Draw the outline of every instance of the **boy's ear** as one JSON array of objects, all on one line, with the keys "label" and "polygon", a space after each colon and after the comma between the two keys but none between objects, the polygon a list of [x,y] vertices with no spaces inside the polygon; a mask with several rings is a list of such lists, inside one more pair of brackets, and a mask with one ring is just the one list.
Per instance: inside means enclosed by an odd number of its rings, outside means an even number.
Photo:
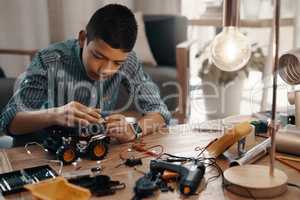
[{"label": "boy's ear", "polygon": [[81,48],[85,47],[84,46],[84,44],[86,40],[86,32],[83,30],[82,30],[79,32],[78,39],[80,47]]}]

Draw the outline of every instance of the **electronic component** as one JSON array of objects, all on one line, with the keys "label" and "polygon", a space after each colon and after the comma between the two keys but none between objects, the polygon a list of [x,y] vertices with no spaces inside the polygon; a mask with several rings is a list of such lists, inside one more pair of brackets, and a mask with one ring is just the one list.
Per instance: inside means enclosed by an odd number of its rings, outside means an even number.
[{"label": "electronic component", "polygon": [[72,128],[57,126],[53,126],[47,129],[49,136],[44,143],[45,148],[49,149],[49,151],[57,155],[57,159],[62,161],[66,164],[70,164],[75,161],[78,157],[87,156],[93,160],[100,160],[104,158],[108,151],[108,145],[110,138],[105,135],[106,129],[104,124],[92,124],[86,127],[78,127]]},{"label": "electronic component", "polygon": [[42,165],[44,166],[40,166],[29,168],[24,169],[11,172],[0,174],[0,190],[3,195],[19,192],[23,190],[24,190],[24,185],[29,184],[37,183],[44,180],[51,178],[54,178],[58,176],[56,172],[48,165]]},{"label": "electronic component", "polygon": [[142,161],[141,158],[130,158],[126,159],[125,161],[123,161],[114,168],[117,168],[124,164],[125,165],[129,167],[133,167],[137,165],[142,165]]},{"label": "electronic component", "polygon": [[132,129],[134,132],[136,137],[134,138],[138,139],[141,138],[143,133],[142,130],[142,129],[136,121],[135,123],[131,124]]}]

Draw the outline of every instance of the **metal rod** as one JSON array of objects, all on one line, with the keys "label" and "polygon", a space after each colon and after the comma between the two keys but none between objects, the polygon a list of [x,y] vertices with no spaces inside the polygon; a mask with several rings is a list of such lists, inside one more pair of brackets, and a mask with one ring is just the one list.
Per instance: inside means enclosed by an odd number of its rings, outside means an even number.
[{"label": "metal rod", "polygon": [[297,128],[300,128],[300,91],[295,91],[295,123]]},{"label": "metal rod", "polygon": [[271,139],[270,160],[270,166],[269,170],[270,176],[274,176],[274,171],[275,153],[275,149],[276,129],[276,113],[277,87],[278,59],[279,39],[279,30],[280,10],[280,0],[274,0],[274,8],[273,29],[273,39],[272,46],[273,66],[273,85],[272,106],[272,117],[270,133],[271,133]]},{"label": "metal rod", "polygon": [[224,1],[223,10],[223,25],[224,27],[229,26],[238,26],[239,20],[240,4],[240,0],[226,0]]}]

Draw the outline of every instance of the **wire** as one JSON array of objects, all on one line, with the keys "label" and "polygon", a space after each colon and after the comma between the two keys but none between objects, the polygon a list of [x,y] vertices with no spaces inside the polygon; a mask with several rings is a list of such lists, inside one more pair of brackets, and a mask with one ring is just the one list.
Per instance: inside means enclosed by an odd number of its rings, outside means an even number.
[{"label": "wire", "polygon": [[[48,152],[48,149],[44,148],[45,147],[41,144],[37,142],[28,142],[30,143],[26,143],[24,147],[25,150],[28,155],[33,156],[32,153],[29,148],[30,146],[34,145],[38,146],[44,150],[42,151]],[[60,164],[58,165],[60,166],[58,171],[58,175],[62,175],[63,166],[63,162],[60,160],[54,160],[42,159],[38,159],[38,160],[47,162],[52,163]]]},{"label": "wire", "polygon": [[[150,156],[159,158],[164,152],[164,148],[163,145],[155,145],[145,148],[145,145],[147,144],[141,143],[139,144],[132,144],[132,149],[133,149],[138,152],[142,152],[147,155],[148,155],[148,157]],[[154,151],[152,150],[156,148],[160,148],[160,149],[159,153],[154,152]]]},{"label": "wire", "polygon": [[251,190],[249,190],[246,188],[233,184],[225,184],[222,186],[226,189],[229,187],[233,186],[238,187],[246,191],[249,197],[255,200],[256,200],[256,199],[250,191]]},{"label": "wire", "polygon": [[295,184],[291,183],[287,183],[288,186],[298,188],[296,189],[300,189],[300,185]]},{"label": "wire", "polygon": [[63,166],[63,162],[60,160],[54,160],[40,159],[42,160],[49,161],[47,162],[59,164],[60,168],[59,166],[58,175],[61,176],[62,174]]},{"label": "wire", "polygon": [[209,177],[207,180],[207,184],[209,184],[209,183],[214,181],[218,179],[218,178],[223,176],[223,170],[215,163],[211,164],[210,163],[207,167],[207,168],[211,166],[216,169],[217,169],[218,174],[214,176]]},{"label": "wire", "polygon": [[[203,153],[207,150],[210,145],[214,143],[217,139],[214,139],[214,140],[208,143],[205,147],[201,148],[199,146],[195,148],[195,151],[200,151],[200,152],[197,156],[197,160],[200,161],[202,161],[205,165],[206,163],[206,168],[211,167],[212,167],[217,170],[218,174],[210,177],[207,179],[205,187],[206,188],[209,183],[214,181],[218,179],[220,177],[222,177],[222,184],[224,183],[223,172],[223,171],[219,165],[218,166],[217,162],[215,158],[208,158],[204,156],[203,157]],[[209,161],[209,163],[204,162],[206,161]]]},{"label": "wire", "polygon": [[[211,163],[206,166],[207,168],[212,166],[213,167],[217,170],[218,174],[214,176],[212,176],[207,179],[207,184],[206,182],[205,188],[206,188],[208,184],[216,180],[220,177],[222,178],[222,187],[226,189],[227,188],[231,186],[233,186],[233,184],[231,184],[225,183],[225,180],[222,168],[218,165],[215,158],[205,158],[203,159],[208,160],[213,163]],[[253,195],[248,189],[240,187],[241,186],[236,186],[239,187],[243,189],[247,192],[249,197],[255,200],[257,199],[253,196]]]},{"label": "wire", "polygon": [[195,151],[201,151],[197,156],[197,158],[201,156],[202,156],[202,155],[212,144],[218,140],[216,137],[215,139],[209,142],[206,146],[202,148],[199,146],[198,145],[195,149]]},{"label": "wire", "polygon": [[[223,172],[223,171],[219,165],[217,163],[215,158],[200,157],[209,145],[208,144],[205,148],[201,148],[201,149],[198,147],[198,151],[201,150],[201,151],[199,155],[196,158],[192,157],[177,156],[172,154],[166,153],[163,154],[163,155],[178,159],[182,159],[179,161],[183,161],[182,160],[187,162],[190,161],[196,161],[201,162],[206,165],[205,166],[206,168],[211,167],[212,167],[217,170],[218,174],[208,178],[206,184],[205,183],[205,188],[206,188],[208,184],[216,180],[220,177],[222,177],[222,184],[224,183]],[[195,149],[197,152],[197,147]]]},{"label": "wire", "polygon": [[42,151],[48,152],[48,149],[44,148],[45,147],[41,144],[37,142],[29,142],[25,144],[24,148],[26,152],[26,153],[31,155],[32,154],[30,150],[29,151],[29,146],[35,145],[38,146],[44,150]]},{"label": "wire", "polygon": [[[155,145],[145,148],[144,149],[145,144],[132,144],[132,149],[136,151],[135,155],[130,156],[130,158],[141,159],[149,157],[151,157],[159,158],[163,155],[164,151],[164,147],[161,145]],[[127,154],[131,152],[132,151],[124,151],[126,152],[121,152],[120,151],[119,156],[121,160],[125,160],[129,158],[123,154],[127,153]],[[160,148],[161,149],[157,152],[159,153],[154,152],[154,148],[155,150],[156,148]]]},{"label": "wire", "polygon": [[171,154],[167,153],[163,153],[162,156],[165,156],[163,155],[170,157],[179,159],[186,160],[184,161],[196,160],[196,159],[192,157],[188,157],[178,156]]}]

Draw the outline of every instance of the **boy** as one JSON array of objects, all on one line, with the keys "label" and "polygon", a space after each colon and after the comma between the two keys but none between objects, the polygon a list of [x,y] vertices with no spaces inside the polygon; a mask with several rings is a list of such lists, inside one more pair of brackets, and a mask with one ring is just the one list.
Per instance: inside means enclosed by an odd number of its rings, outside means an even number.
[{"label": "boy", "polygon": [[[129,142],[142,135],[149,134],[169,121],[170,114],[160,97],[158,89],[155,85],[143,71],[134,52],[132,51],[137,37],[137,25],[133,13],[125,6],[114,4],[110,4],[96,11],[87,25],[85,30],[79,32],[78,40],[70,40],[60,43],[54,44],[49,47],[38,52],[26,71],[25,77],[22,78],[18,89],[4,110],[0,118],[0,126],[3,131],[15,137],[35,132],[54,125],[70,127],[81,125],[85,126],[91,123],[106,123],[108,135],[120,142]],[[111,113],[115,105],[120,85],[126,86],[131,97],[135,102],[138,109],[144,114],[133,127],[128,123],[123,115]],[[110,114],[104,119],[103,112]]]}]

